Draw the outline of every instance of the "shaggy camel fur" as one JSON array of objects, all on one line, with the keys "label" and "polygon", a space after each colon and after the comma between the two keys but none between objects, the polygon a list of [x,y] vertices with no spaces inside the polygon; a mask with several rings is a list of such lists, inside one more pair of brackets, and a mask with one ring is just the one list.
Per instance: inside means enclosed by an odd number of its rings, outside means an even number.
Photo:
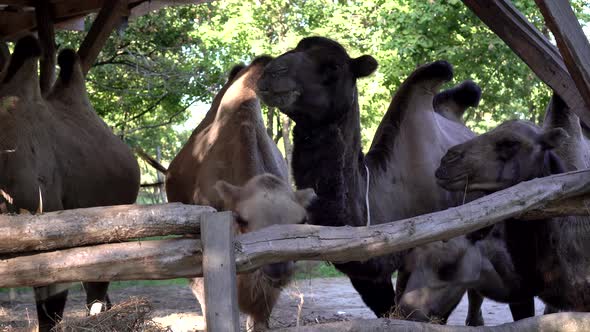
[{"label": "shaggy camel fur", "polygon": [[[463,200],[463,195],[452,194],[437,185],[434,173],[440,159],[449,147],[470,139],[475,135],[456,119],[450,120],[434,110],[433,100],[442,84],[451,80],[453,73],[451,65],[443,61],[434,62],[417,68],[398,89],[376,133],[369,151],[365,156],[361,150],[360,118],[356,80],[371,74],[377,67],[377,61],[368,54],[352,59],[343,47],[335,41],[320,36],[302,39],[295,48],[276,58],[267,65],[258,83],[258,94],[267,105],[275,107],[294,120],[292,165],[295,183],[299,188],[314,188],[319,198],[310,206],[311,222],[318,225],[341,226],[364,226],[368,223],[366,204],[368,198],[372,223],[383,223],[443,209],[460,204]],[[395,303],[395,294],[391,279],[392,273],[402,267],[404,252],[363,261],[334,264],[336,268],[345,273],[366,304],[379,316],[387,316]],[[464,107],[477,105],[480,95],[479,88],[472,83],[466,83],[469,93],[452,93],[449,99]],[[404,276],[399,276],[398,281],[403,285]],[[367,187],[367,174],[371,178]]]}]

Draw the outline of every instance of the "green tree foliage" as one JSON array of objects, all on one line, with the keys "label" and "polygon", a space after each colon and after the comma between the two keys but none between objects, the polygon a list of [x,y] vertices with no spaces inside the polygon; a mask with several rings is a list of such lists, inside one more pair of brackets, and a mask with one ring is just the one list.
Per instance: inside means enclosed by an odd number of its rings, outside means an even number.
[{"label": "green tree foliage", "polygon": [[[225,75],[235,63],[248,61],[260,54],[278,55],[291,48],[304,36],[323,35],[341,42],[354,57],[366,53],[374,55],[380,65],[376,74],[359,82],[364,142],[369,142],[397,87],[417,65],[444,58],[455,66],[455,84],[466,79],[472,79],[482,86],[484,95],[480,107],[467,113],[468,125],[481,132],[508,118],[540,119],[551,92],[510,49],[458,0],[253,0],[231,1],[219,0],[195,6],[170,8],[133,20],[123,34],[113,34],[87,78],[93,104],[98,112],[113,129],[132,145],[140,145],[153,156],[156,146],[161,146],[164,159],[169,160],[174,156],[188,135],[177,132],[171,124],[183,123],[188,117],[187,108],[195,102],[209,103],[225,79]],[[515,5],[539,28],[549,36],[534,0],[514,0]],[[589,0],[573,0],[573,5],[583,23],[588,22]],[[78,45],[82,36],[72,33],[59,33],[61,46]],[[272,113],[274,137],[280,137],[280,124]]]}]

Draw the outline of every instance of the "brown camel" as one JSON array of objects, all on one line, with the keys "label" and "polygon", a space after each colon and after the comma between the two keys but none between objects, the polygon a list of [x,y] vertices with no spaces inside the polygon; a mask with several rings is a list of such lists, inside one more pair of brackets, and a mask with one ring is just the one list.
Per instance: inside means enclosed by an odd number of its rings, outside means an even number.
[{"label": "brown camel", "polygon": [[[94,112],[87,96],[78,58],[74,51],[66,50],[60,53],[58,60],[61,72],[48,101],[41,96],[37,72],[37,63],[41,50],[35,37],[28,36],[19,40],[3,74],[0,89],[0,188],[2,192],[2,207],[9,211],[17,212],[21,209],[32,211],[52,211],[77,208],[134,203],[139,187],[139,170],[136,160],[127,145],[117,138]],[[36,287],[35,292],[40,331],[49,331],[62,316],[67,296],[67,286],[51,285],[44,287]],[[85,283],[88,305],[95,302],[108,303],[107,291],[108,283]]]},{"label": "brown camel", "polygon": [[[590,247],[590,217],[565,217],[531,221],[507,220],[504,224],[495,228],[504,227],[503,241],[498,245],[508,257],[496,263],[489,259],[494,256],[484,252],[482,268],[478,277],[472,280],[471,286],[484,295],[501,301],[510,302],[538,296],[551,307],[559,310],[590,311],[590,259],[588,254]],[[498,191],[520,182],[569,170],[584,168],[588,165],[588,137],[578,118],[569,111],[564,102],[555,95],[549,107],[544,130],[527,121],[510,121],[485,134],[450,149],[443,159],[436,175],[441,185],[450,190],[484,190],[488,192]],[[521,314],[534,315],[534,305],[530,305],[521,309]],[[448,278],[455,283],[456,278]]]},{"label": "brown camel", "polygon": [[[236,219],[235,228],[235,235],[251,232],[275,224],[292,224],[303,223],[307,221],[307,213],[306,208],[316,196],[312,189],[293,191],[290,185],[281,179],[269,173],[252,177],[243,187],[234,186],[222,180],[214,186],[224,203],[224,209],[233,211]],[[271,312],[279,297],[282,288],[287,285],[291,278],[293,271],[293,263],[279,263],[265,266],[251,273],[237,275],[238,303],[239,309],[248,315],[246,327],[248,331],[260,331],[268,329]],[[201,278],[196,278],[191,281],[191,286],[204,311],[204,290]]]},{"label": "brown camel", "polygon": [[[443,60],[418,67],[399,88],[377,131],[366,157],[361,150],[359,109],[357,97],[356,80],[371,74],[377,67],[377,61],[368,54],[352,59],[340,44],[327,38],[311,37],[300,41],[296,48],[276,58],[267,65],[258,83],[258,94],[267,105],[277,107],[294,121],[292,166],[295,183],[299,188],[314,188],[319,198],[310,207],[311,222],[318,225],[341,226],[367,226],[369,211],[371,223],[383,223],[447,208],[462,203],[463,195],[452,194],[437,186],[434,172],[440,159],[449,147],[470,139],[475,135],[458,121],[448,119],[433,110],[433,98],[442,84],[450,80],[453,74],[451,65]],[[379,316],[387,316],[396,300],[391,279],[392,273],[402,267],[403,253],[356,262],[334,264],[336,268],[348,275],[353,285],[368,306]],[[452,95],[449,99],[465,107],[477,104],[480,96],[478,88],[472,83],[466,83],[469,93]],[[398,282],[403,281],[406,277],[399,275]]]},{"label": "brown camel", "polygon": [[[233,210],[236,214],[239,233],[249,232],[276,223],[298,223],[303,221],[305,209],[314,193],[310,190],[293,193],[288,185],[286,164],[276,145],[268,136],[262,120],[260,105],[254,90],[257,81],[264,67],[272,58],[266,57],[256,58],[248,67],[238,66],[233,69],[228,81],[214,99],[212,106],[205,118],[194,131],[188,141],[172,162],[167,172],[166,187],[169,200],[191,204],[210,205],[219,210]],[[282,287],[289,279],[292,273],[292,263],[270,264],[252,273],[238,275],[238,299],[240,310],[248,315],[248,328],[258,330],[264,329],[268,324],[268,319]],[[196,277],[190,284],[205,313],[202,280]],[[258,176],[267,172],[273,175]],[[241,186],[245,185],[242,189],[231,185]]]}]

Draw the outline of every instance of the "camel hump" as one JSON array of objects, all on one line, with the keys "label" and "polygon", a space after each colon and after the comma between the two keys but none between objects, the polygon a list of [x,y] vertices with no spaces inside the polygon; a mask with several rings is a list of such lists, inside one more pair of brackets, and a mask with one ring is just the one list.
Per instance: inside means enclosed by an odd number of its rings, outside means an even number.
[{"label": "camel hump", "polygon": [[238,65],[234,65],[234,66],[230,71],[228,75],[228,82],[233,80],[239,73],[241,71],[247,67],[243,64],[236,64]]},{"label": "camel hump", "polygon": [[60,52],[58,56],[58,62],[60,69],[59,77],[65,84],[71,80],[74,73],[75,67],[78,63],[79,59],[78,55],[76,51],[72,49],[65,49]]},{"label": "camel hump", "polygon": [[38,41],[35,37],[31,35],[27,35],[19,40],[16,44],[14,51],[10,59],[4,78],[3,83],[8,83],[16,74],[23,65],[30,59],[36,59],[40,56],[42,51],[40,45]]},{"label": "camel hump", "polygon": [[468,107],[474,107],[478,106],[482,95],[481,88],[474,82],[470,80],[467,80],[452,88],[443,91],[434,96],[433,105],[436,112],[451,120],[461,122],[461,119],[465,111]]},{"label": "camel hump", "polygon": [[428,82],[433,81],[442,83],[450,81],[453,77],[453,66],[448,62],[443,60],[439,60],[428,64],[423,65],[417,68],[408,78],[406,82],[410,84],[418,84],[421,82]]},{"label": "camel hump", "polygon": [[579,122],[583,127],[584,125],[579,119],[569,108],[565,102],[557,93],[553,93],[553,94],[547,106],[544,119],[543,126],[545,128],[556,128],[560,127],[571,133],[572,133]]}]

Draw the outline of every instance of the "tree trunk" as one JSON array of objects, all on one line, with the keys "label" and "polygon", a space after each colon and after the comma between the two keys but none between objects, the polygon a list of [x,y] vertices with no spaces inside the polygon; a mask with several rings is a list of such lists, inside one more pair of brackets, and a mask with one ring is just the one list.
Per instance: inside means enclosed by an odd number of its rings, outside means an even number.
[{"label": "tree trunk", "polygon": [[275,332],[387,332],[400,332],[404,331],[427,332],[535,332],[540,331],[563,332],[583,332],[590,331],[590,314],[586,313],[558,313],[555,314],[533,317],[497,326],[468,327],[466,326],[449,326],[415,322],[401,320],[387,319],[356,320],[344,322],[339,322],[299,327],[276,329],[271,330]]},{"label": "tree trunk", "polygon": [[281,113],[281,126],[283,142],[284,144],[285,158],[287,165],[288,171],[288,175],[290,183],[294,183],[292,177],[292,170],[291,166],[292,156],[292,151],[293,149],[290,137],[291,129],[291,119],[287,116]]},{"label": "tree trunk", "polygon": [[272,107],[268,107],[267,110],[267,121],[266,128],[268,136],[272,139],[274,138],[274,119],[275,109]]}]

